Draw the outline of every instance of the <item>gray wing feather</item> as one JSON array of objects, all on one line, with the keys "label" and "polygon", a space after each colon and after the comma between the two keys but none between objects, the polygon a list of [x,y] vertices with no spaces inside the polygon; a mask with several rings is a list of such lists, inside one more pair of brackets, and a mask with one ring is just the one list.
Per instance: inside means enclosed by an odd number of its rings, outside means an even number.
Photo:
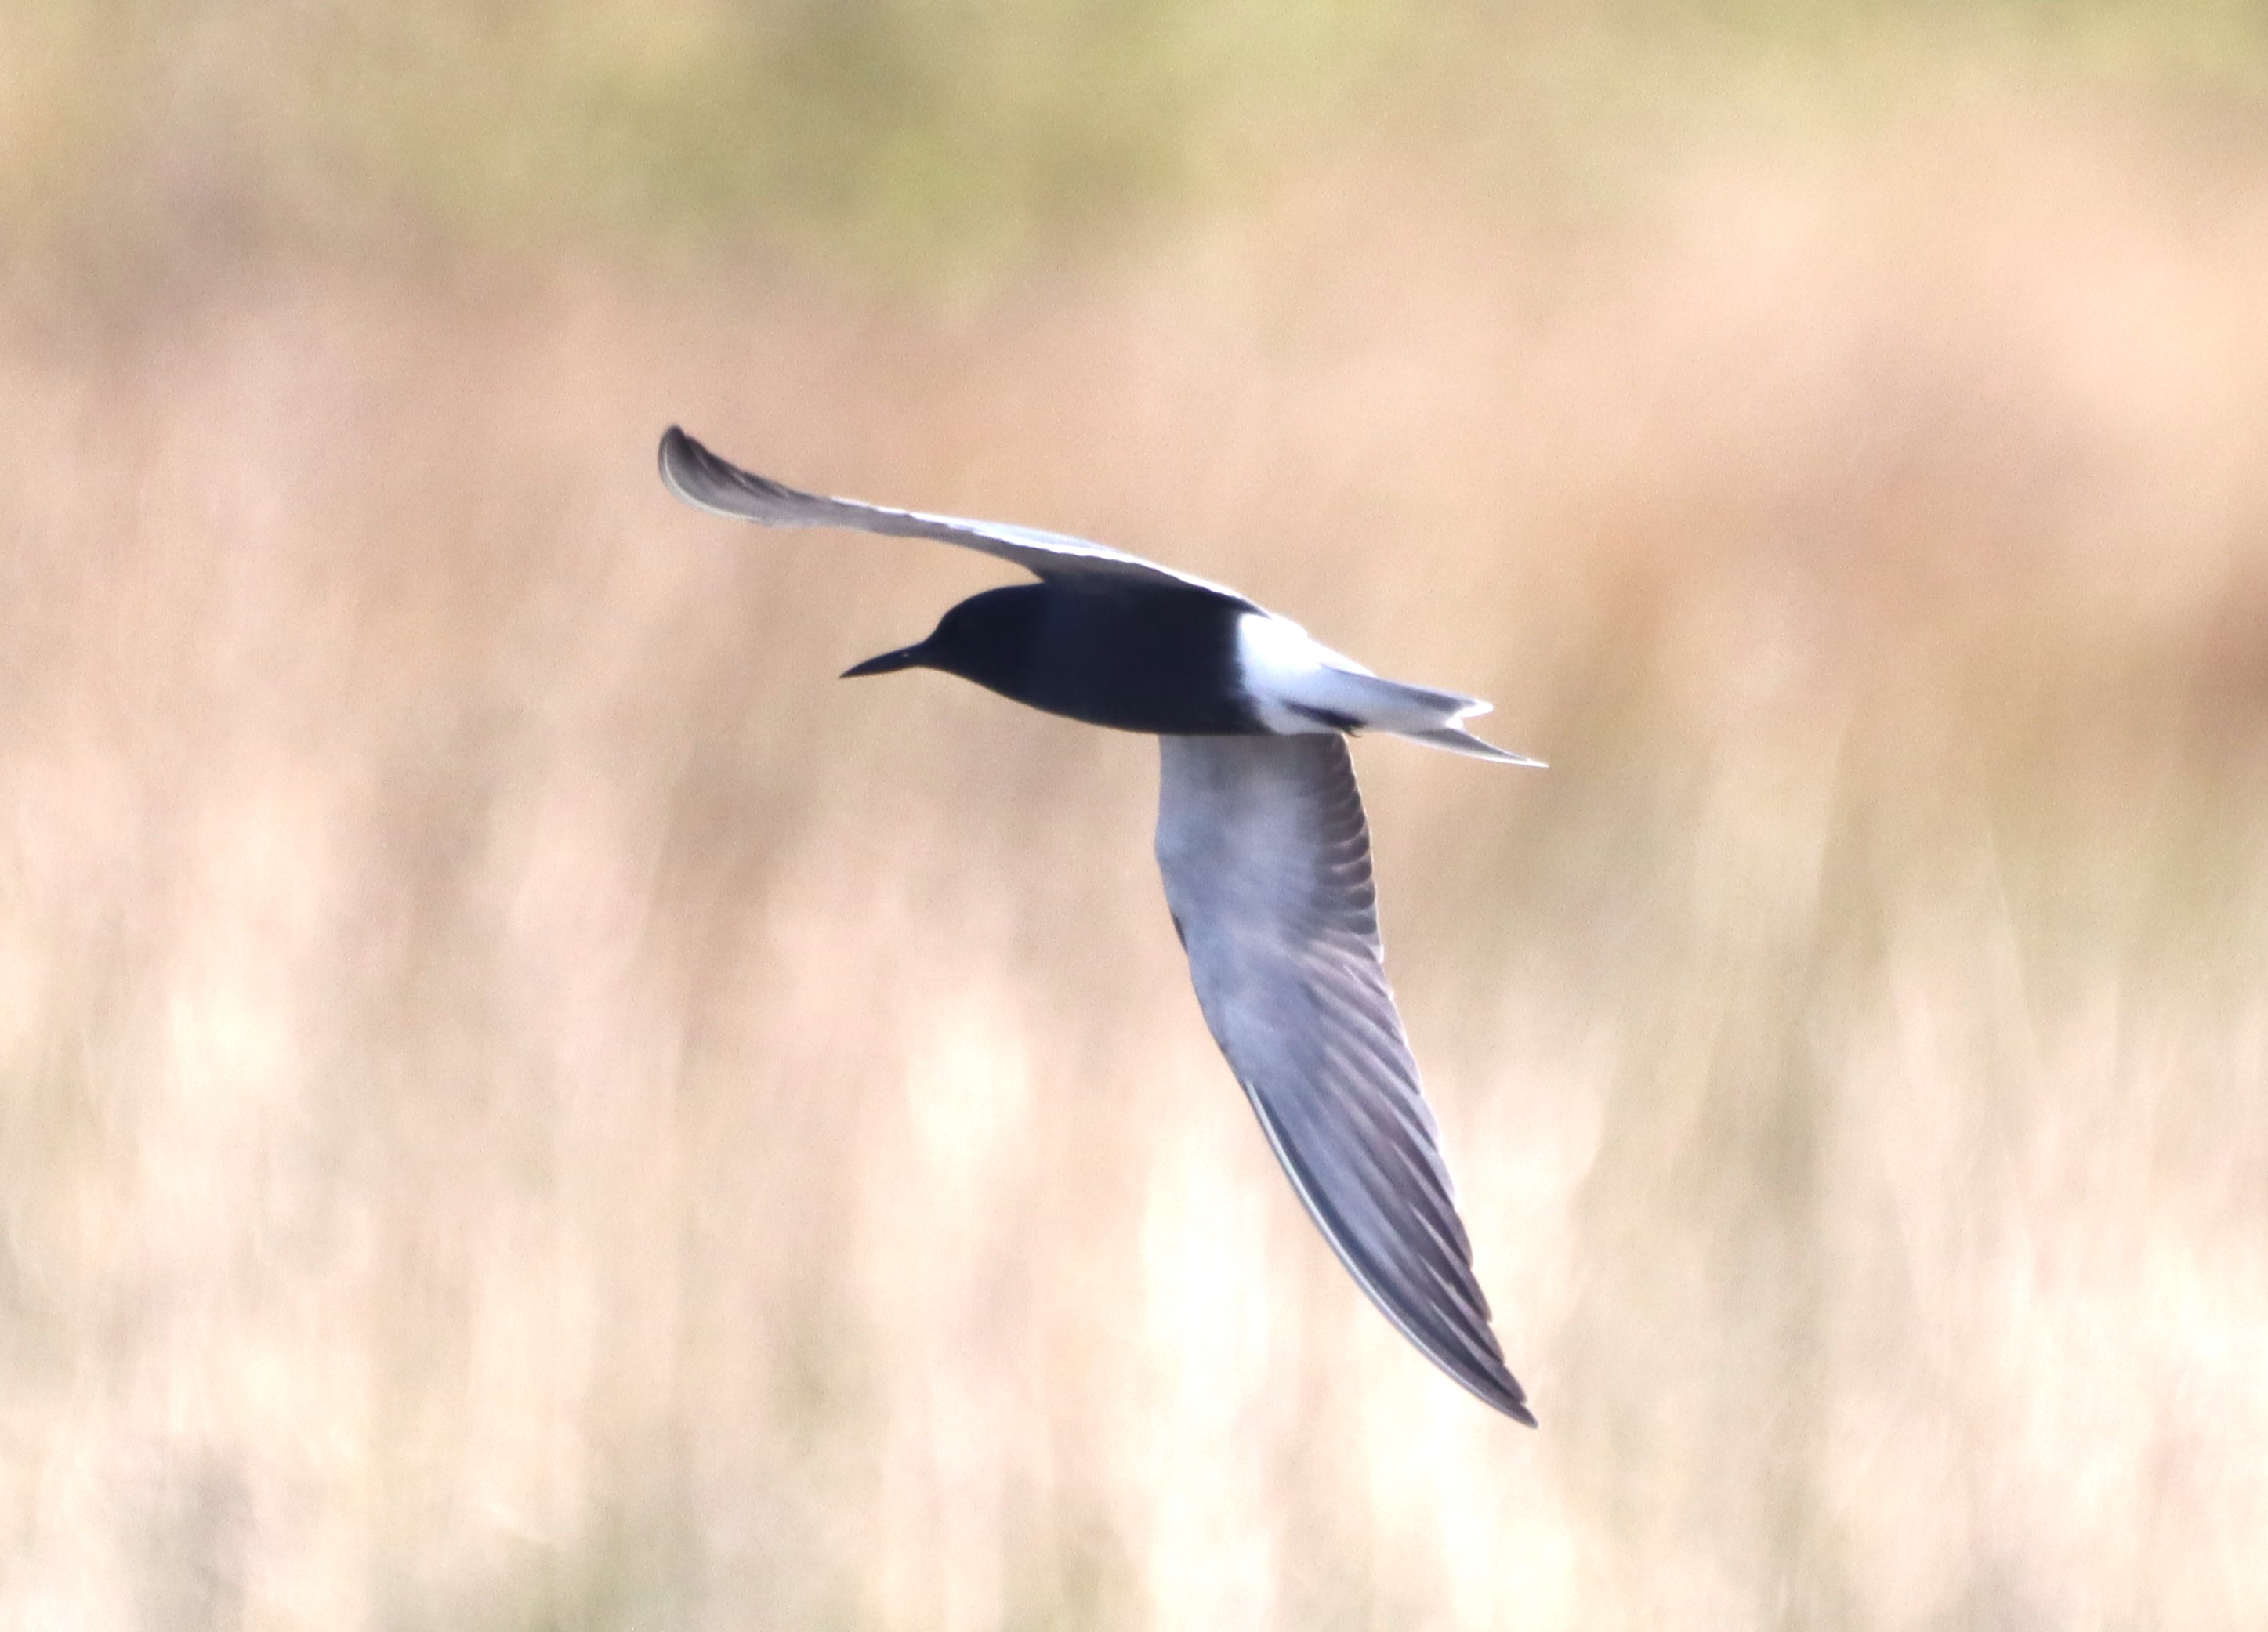
[{"label": "gray wing feather", "polygon": [[1303,1202],[1337,1254],[1373,1300],[1428,1356],[1482,1400],[1525,1423],[1535,1422],[1494,1335],[1438,1136],[1383,970],[1366,822],[1344,739],[1317,733],[1295,737],[1165,737],[1157,849],[1167,893],[1205,1018]]},{"label": "gray wing feather", "polygon": [[1237,592],[1091,541],[1020,526],[904,511],[802,492],[736,467],[674,425],[663,434],[658,460],[663,482],[680,500],[712,514],[776,526],[843,527],[889,535],[922,538],[966,547],[1016,564],[1042,578],[1192,586],[1244,600]]}]

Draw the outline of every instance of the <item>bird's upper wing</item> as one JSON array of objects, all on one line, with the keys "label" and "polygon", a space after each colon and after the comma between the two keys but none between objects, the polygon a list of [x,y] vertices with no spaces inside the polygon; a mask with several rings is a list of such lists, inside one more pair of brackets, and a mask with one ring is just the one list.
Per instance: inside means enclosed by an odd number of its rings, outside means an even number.
[{"label": "bird's upper wing", "polygon": [[1525,1423],[1535,1422],[1494,1336],[1431,1113],[1383,971],[1366,822],[1344,739],[1330,735],[1164,738],[1158,852],[1169,906],[1187,951],[1201,1009],[1303,1202],[1344,1263],[1388,1317],[1439,1365],[1482,1400]]},{"label": "bird's upper wing", "polygon": [[1244,601],[1236,592],[1087,540],[1019,526],[903,511],[801,492],[738,467],[715,454],[674,425],[663,435],[659,450],[659,472],[666,486],[682,501],[714,514],[776,526],[843,527],[891,535],[924,538],[968,548],[1012,562],[1044,579],[1192,586]]}]

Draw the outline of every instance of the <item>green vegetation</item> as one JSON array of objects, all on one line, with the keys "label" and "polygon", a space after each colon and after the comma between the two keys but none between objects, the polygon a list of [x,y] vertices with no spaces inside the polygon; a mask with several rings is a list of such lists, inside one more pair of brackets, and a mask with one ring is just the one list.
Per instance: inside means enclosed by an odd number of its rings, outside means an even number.
[{"label": "green vegetation", "polygon": [[446,255],[651,254],[655,247],[804,253],[918,285],[922,271],[1018,256],[1194,207],[1241,206],[1329,152],[1388,153],[1390,164],[1436,167],[1442,152],[1513,141],[1519,164],[1544,172],[1705,110],[1734,86],[1834,113],[1896,100],[1964,56],[2190,95],[2201,85],[2258,98],[2268,38],[2259,9],[2230,0],[1933,7],[1742,0],[1587,8],[1407,7],[1384,0],[801,0],[666,7],[592,0],[547,6],[174,6],[50,0],[0,23],[0,189],[18,273],[70,282],[180,256],[316,251],[387,262]]}]

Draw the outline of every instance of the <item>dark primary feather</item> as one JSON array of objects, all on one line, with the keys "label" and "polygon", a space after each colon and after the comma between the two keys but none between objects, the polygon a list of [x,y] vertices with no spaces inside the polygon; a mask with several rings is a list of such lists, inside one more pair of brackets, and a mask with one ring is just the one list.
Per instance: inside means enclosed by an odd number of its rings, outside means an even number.
[{"label": "dark primary feather", "polygon": [[1205,1018],[1300,1195],[1336,1253],[1379,1307],[1428,1356],[1479,1398],[1527,1424],[1535,1422],[1493,1334],[1430,1110],[1382,968],[1366,822],[1346,746],[1336,734],[1292,737],[1163,738],[1158,856]]}]

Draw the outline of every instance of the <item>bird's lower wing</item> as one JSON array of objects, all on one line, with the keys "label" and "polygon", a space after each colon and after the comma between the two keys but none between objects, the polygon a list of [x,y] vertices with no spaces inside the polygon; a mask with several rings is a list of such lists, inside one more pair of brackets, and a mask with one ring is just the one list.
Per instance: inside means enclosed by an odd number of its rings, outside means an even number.
[{"label": "bird's lower wing", "polygon": [[1242,600],[1234,592],[1088,540],[1023,526],[910,511],[802,492],[747,471],[718,456],[678,427],[672,426],[661,438],[658,457],[661,480],[672,493],[689,505],[719,516],[783,526],[837,527],[947,542],[1008,561],[1042,577],[1094,582],[1113,580],[1138,584],[1193,586]]},{"label": "bird's lower wing", "polygon": [[1366,820],[1344,739],[1334,733],[1289,737],[1165,737],[1157,849],[1167,893],[1205,1018],[1308,1212],[1366,1292],[1415,1344],[1480,1399],[1526,1423],[1535,1422],[1494,1335],[1430,1112],[1381,965]]}]

